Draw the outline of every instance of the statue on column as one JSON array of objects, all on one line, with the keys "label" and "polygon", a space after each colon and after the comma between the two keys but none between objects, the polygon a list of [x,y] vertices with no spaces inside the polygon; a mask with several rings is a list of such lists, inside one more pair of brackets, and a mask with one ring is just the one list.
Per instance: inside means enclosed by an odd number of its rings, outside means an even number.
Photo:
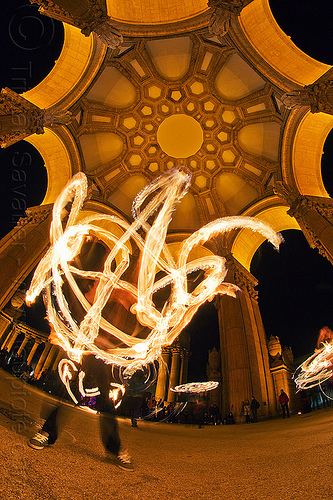
[{"label": "statue on column", "polygon": [[72,118],[72,114],[68,111],[62,111],[50,112],[49,110],[41,109],[20,95],[8,88],[3,88],[0,92],[0,144],[3,149],[33,134],[44,134],[44,127],[52,127],[71,124]]},{"label": "statue on column", "polygon": [[69,2],[65,0],[56,0],[55,2],[48,0],[30,0],[30,3],[39,5],[39,12],[58,20],[80,28],[83,35],[88,36],[93,32],[98,36],[103,43],[112,49],[116,48],[122,44],[123,38],[119,31],[114,27],[110,18],[97,0],[78,0],[75,2]]}]

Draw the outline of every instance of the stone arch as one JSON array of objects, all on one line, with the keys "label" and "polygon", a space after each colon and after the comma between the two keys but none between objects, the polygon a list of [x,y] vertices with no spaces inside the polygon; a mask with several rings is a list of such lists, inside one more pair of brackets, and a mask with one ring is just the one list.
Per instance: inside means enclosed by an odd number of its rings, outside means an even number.
[{"label": "stone arch", "polygon": [[[301,121],[296,133],[293,146],[292,157],[292,165],[293,175],[297,188],[301,195],[329,197],[323,183],[321,172],[321,157],[323,153],[323,146],[328,135],[333,126],[333,116],[325,113],[317,113],[315,114],[308,112]],[[288,178],[288,174],[286,171],[284,177]]]},{"label": "stone arch", "polygon": [[[254,233],[248,229],[242,229],[236,236],[232,245],[232,253],[239,263],[240,262],[249,272],[252,258],[259,247],[266,239],[258,233]],[[301,229],[296,220],[296,219],[288,215],[289,206],[285,205],[273,205],[258,210],[256,213],[248,214],[256,217],[257,218],[270,225],[275,231],[280,232],[289,229]]]},{"label": "stone arch", "polygon": [[45,134],[34,134],[25,139],[37,149],[43,158],[44,160],[47,171],[48,180],[47,191],[44,199],[42,205],[53,203],[72,175],[74,170],[72,162],[73,155],[70,155],[66,144],[55,131],[47,128],[45,128]]},{"label": "stone arch", "polygon": [[[94,51],[95,39],[92,35],[85,37],[78,28],[72,26],[64,23],[64,44],[61,53],[52,70],[41,82],[32,89],[22,94],[25,98],[42,109],[51,107],[63,100],[78,84],[84,75],[94,56]],[[94,77],[97,69],[96,67],[82,91],[82,92]],[[102,55],[104,56],[106,49],[104,46]],[[97,61],[98,68],[101,61]],[[77,100],[78,95],[74,96]]]},{"label": "stone arch", "polygon": [[281,29],[275,19],[269,5],[269,0],[254,0],[241,11],[239,19],[243,30],[250,42],[261,57],[276,70],[281,74],[293,82],[303,86],[313,83],[332,67],[322,63],[312,58],[299,49]]}]

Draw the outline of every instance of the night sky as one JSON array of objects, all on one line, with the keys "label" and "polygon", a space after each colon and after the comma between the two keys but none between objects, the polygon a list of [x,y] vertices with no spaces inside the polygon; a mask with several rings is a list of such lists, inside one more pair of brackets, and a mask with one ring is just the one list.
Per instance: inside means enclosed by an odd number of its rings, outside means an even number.
[{"label": "night sky", "polygon": [[[267,336],[278,335],[282,344],[292,347],[295,357],[311,353],[315,347],[317,331],[325,324],[333,328],[332,300],[333,296],[333,266],[315,250],[311,249],[300,231],[287,231],[283,233],[285,241],[278,254],[267,242],[262,245],[253,259],[251,271],[259,280],[259,303]],[[21,93],[35,86],[49,73],[60,53],[63,39],[63,29],[61,23],[38,14],[36,5],[31,5],[28,0],[12,0],[2,6],[0,41],[1,46],[0,73],[0,87],[8,87],[17,92]],[[31,145],[23,141],[0,151],[1,178],[0,189],[0,210],[3,215],[0,221],[0,237],[4,236],[24,213],[25,207],[40,205],[46,191],[47,177],[42,158]],[[333,54],[331,38],[332,24],[332,0],[315,1],[311,0],[269,0],[272,10],[281,27],[291,38],[296,45],[313,57],[328,64],[333,64]],[[213,305],[209,303],[203,305],[187,329],[191,333],[191,355],[189,369],[189,379],[204,380],[208,349],[219,347],[217,315]],[[333,196],[333,132],[326,141],[322,164],[322,172],[325,186],[328,192]]]}]

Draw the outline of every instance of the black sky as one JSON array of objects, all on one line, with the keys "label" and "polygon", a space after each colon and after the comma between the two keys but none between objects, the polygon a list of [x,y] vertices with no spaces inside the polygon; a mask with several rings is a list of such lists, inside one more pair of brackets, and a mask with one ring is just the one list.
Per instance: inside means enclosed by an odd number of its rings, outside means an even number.
[{"label": "black sky", "polygon": [[[316,335],[320,327],[327,324],[333,328],[333,268],[325,258],[309,247],[301,231],[284,231],[285,242],[278,254],[265,242],[254,257],[251,270],[258,279],[259,303],[267,336],[278,335],[283,345],[291,346],[296,357],[307,354],[315,348]],[[0,38],[1,49],[0,66],[0,87],[8,87],[20,93],[34,87],[49,73],[60,53],[63,40],[63,29],[60,23],[37,13],[37,5],[31,5],[28,0],[10,0],[2,6]],[[46,171],[41,156],[29,143],[23,141],[0,151],[0,208],[2,216],[0,220],[0,237],[6,234],[23,214],[26,207],[38,205],[43,199],[46,191],[47,181]],[[308,0],[270,0],[272,11],[283,30],[288,34],[296,45],[313,57],[328,64],[333,64],[332,36],[332,0],[322,0],[315,2]],[[190,376],[204,380],[208,349],[219,347],[216,311],[211,304],[205,304],[188,327],[192,338],[191,348],[193,353],[190,362]],[[323,179],[328,192],[333,196],[333,133],[330,133],[325,145],[322,166]]]}]

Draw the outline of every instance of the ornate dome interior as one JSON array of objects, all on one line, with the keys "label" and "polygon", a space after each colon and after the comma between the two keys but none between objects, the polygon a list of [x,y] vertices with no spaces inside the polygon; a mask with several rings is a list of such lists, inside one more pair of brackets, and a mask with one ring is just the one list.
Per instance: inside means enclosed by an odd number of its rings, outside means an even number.
[{"label": "ornate dome interior", "polygon": [[[320,172],[320,160],[325,140],[333,124],[333,115],[323,113],[311,114],[308,109],[296,112],[287,108],[281,100],[286,91],[299,89],[314,82],[330,71],[330,66],[315,60],[296,47],[275,21],[268,0],[230,2],[228,31],[223,32],[215,26],[224,3],[186,0],[180,3],[173,0],[134,4],[108,0],[104,6],[113,24],[122,34],[122,42],[113,48],[108,47],[93,33],[85,37],[77,27],[65,22],[63,49],[53,68],[44,80],[22,96],[41,109],[69,111],[73,119],[66,127],[46,128],[43,135],[32,135],[26,139],[38,149],[44,159],[48,174],[48,187],[43,204],[52,203],[71,175],[80,169],[86,173],[98,198],[116,209],[127,218],[131,218],[131,204],[136,194],[147,182],[175,165],[189,169],[192,174],[191,188],[177,209],[169,229],[171,233],[186,234],[219,217],[242,214],[256,216],[269,222],[277,231],[299,228],[297,221],[287,215],[288,205],[275,194],[274,187],[277,182],[286,181],[302,195],[328,197]],[[232,249],[237,259],[248,269],[254,253],[263,240],[242,230],[236,239]],[[69,3],[64,0],[60,4],[69,9]]]}]

